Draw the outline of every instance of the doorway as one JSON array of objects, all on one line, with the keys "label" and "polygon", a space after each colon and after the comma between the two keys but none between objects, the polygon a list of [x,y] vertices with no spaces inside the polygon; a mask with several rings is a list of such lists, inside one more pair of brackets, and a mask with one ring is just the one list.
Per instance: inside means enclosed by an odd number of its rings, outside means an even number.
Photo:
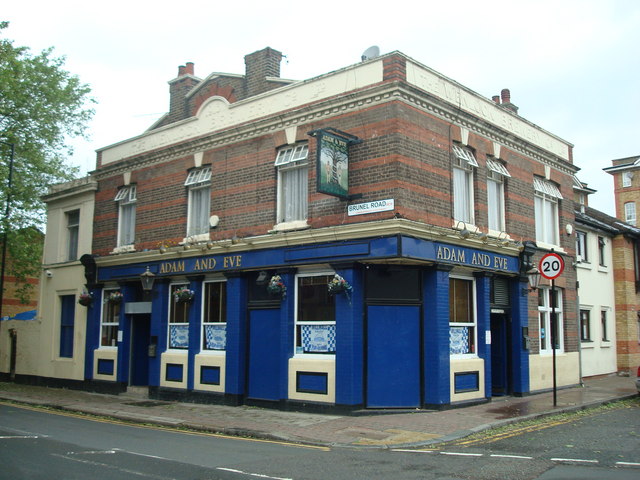
[{"label": "doorway", "polygon": [[502,396],[510,394],[512,389],[511,382],[510,356],[511,346],[510,340],[511,336],[509,319],[507,315],[502,313],[491,313],[490,321],[491,325],[491,366],[492,396]]},{"label": "doorway", "polygon": [[129,386],[149,386],[149,370],[150,344],[150,314],[137,314],[131,316],[131,335],[130,370]]}]

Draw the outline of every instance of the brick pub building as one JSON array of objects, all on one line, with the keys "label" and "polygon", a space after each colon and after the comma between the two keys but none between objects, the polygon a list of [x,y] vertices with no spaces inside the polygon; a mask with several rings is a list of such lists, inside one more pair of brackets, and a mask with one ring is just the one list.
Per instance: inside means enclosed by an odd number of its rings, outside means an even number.
[{"label": "brick pub building", "polygon": [[[552,329],[555,324],[558,386],[579,383],[575,279],[570,259],[575,253],[575,240],[564,232],[574,217],[572,145],[519,116],[507,90],[490,100],[396,51],[315,78],[296,82],[279,78],[282,54],[268,47],[246,56],[246,75],[214,74],[202,79],[195,76],[193,63],[179,68],[178,77],[170,81],[170,111],[144,134],[98,150],[92,254],[82,257],[93,302],[88,305],[83,383],[119,391],[134,386],[148,387],[150,396],[232,404],[340,408],[444,407],[482,401],[504,394],[522,395],[552,388]],[[548,284],[530,292],[526,272],[551,249],[566,257],[566,270],[556,281],[555,298]],[[142,288],[141,274],[154,279],[152,287]]]}]

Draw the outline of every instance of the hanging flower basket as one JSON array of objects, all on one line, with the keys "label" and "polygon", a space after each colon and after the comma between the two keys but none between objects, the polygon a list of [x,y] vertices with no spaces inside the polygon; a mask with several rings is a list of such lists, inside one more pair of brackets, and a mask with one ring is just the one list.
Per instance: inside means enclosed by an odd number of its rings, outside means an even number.
[{"label": "hanging flower basket", "polygon": [[180,303],[185,302],[189,302],[194,298],[195,292],[186,287],[182,287],[174,292],[174,298],[175,302]]},{"label": "hanging flower basket", "polygon": [[115,291],[108,294],[105,300],[105,302],[115,304],[120,304],[123,298],[123,294],[119,291]]},{"label": "hanging flower basket", "polygon": [[276,296],[278,295],[284,298],[286,294],[286,286],[281,279],[280,275],[275,275],[271,277],[271,278],[267,286],[267,291],[272,295]]},{"label": "hanging flower basket", "polygon": [[87,292],[83,292],[79,297],[78,302],[81,305],[86,307],[90,306],[93,301],[93,297],[91,293]]},{"label": "hanging flower basket", "polygon": [[344,278],[337,274],[335,274],[332,280],[328,284],[328,294],[333,295],[344,292],[346,296],[350,299],[350,294],[353,290],[353,288]]}]

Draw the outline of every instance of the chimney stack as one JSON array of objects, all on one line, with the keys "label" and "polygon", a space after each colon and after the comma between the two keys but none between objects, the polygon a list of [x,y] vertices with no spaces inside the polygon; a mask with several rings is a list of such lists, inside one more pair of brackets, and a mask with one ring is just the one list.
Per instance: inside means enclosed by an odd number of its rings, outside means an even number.
[{"label": "chimney stack", "polygon": [[178,76],[169,82],[170,90],[170,106],[168,116],[167,123],[172,123],[188,117],[190,113],[187,105],[186,96],[201,80],[195,78],[194,71],[194,62],[188,62],[184,65],[179,66],[178,71]]},{"label": "chimney stack", "polygon": [[265,79],[268,77],[280,77],[280,66],[282,58],[282,53],[269,47],[268,47],[245,56],[245,64],[246,68],[245,79],[245,96],[248,97],[262,93],[274,87]]},{"label": "chimney stack", "polygon": [[[518,107],[511,102],[510,90],[506,88],[501,90],[501,96],[500,94],[502,104],[500,105],[504,108],[515,114],[519,113],[518,112]],[[499,97],[493,96],[494,102]]]},{"label": "chimney stack", "polygon": [[500,103],[500,96],[498,95],[494,95],[492,98],[492,99],[495,103],[499,105]]}]

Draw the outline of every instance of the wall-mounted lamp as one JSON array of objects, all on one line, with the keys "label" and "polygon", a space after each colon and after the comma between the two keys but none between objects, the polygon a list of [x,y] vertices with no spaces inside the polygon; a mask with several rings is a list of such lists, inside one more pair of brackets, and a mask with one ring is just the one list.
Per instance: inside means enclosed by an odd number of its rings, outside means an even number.
[{"label": "wall-mounted lamp", "polygon": [[523,296],[528,294],[529,292],[536,291],[539,285],[541,279],[541,275],[537,268],[534,267],[527,271],[527,275],[529,284],[529,288],[522,288],[522,294]]},{"label": "wall-mounted lamp", "polygon": [[458,229],[459,226],[462,222],[463,226],[463,229],[458,232],[458,234],[461,238],[466,239],[470,238],[471,233],[466,227],[466,223],[462,221],[458,221],[455,228]]},{"label": "wall-mounted lamp", "polygon": [[484,244],[488,243],[489,239],[488,235],[486,233],[482,232],[478,234],[478,239],[482,241]]},{"label": "wall-mounted lamp", "polygon": [[150,271],[147,265],[146,271],[141,274],[140,277],[141,282],[143,291],[147,293],[152,290],[155,279],[155,275]]}]

